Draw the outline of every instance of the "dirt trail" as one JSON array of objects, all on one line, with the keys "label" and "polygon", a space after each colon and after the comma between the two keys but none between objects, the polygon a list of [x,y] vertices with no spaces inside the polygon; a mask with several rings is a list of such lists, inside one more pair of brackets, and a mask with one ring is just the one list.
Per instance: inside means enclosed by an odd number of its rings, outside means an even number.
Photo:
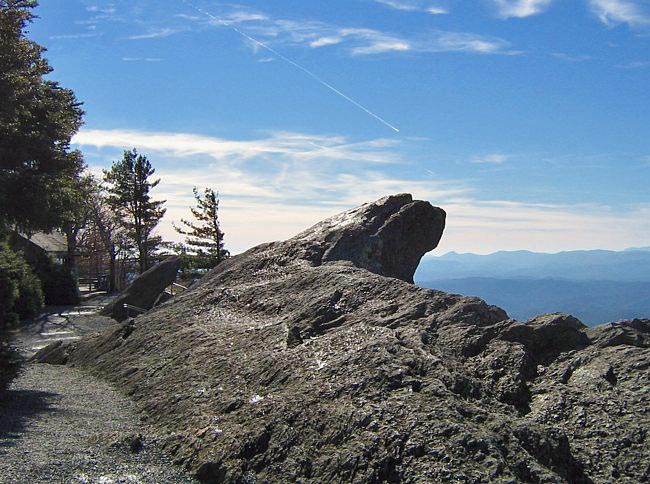
[{"label": "dirt trail", "polygon": [[[159,451],[157,439],[141,421],[136,406],[127,398],[114,391],[109,385],[73,368],[30,363],[8,392],[0,401],[0,483],[187,483],[196,482],[186,474]],[[43,314],[16,334],[15,342],[26,356],[53,341],[76,338],[105,326],[107,322],[90,314],[91,301],[80,308],[61,308]]]}]

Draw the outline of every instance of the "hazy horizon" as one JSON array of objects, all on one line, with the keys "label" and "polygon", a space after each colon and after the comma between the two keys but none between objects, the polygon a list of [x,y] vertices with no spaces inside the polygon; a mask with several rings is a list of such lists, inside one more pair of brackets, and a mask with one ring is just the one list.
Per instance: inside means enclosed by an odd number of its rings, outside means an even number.
[{"label": "hazy horizon", "polygon": [[615,252],[647,251],[650,251],[650,246],[644,247],[628,247],[616,250],[599,248],[595,249],[574,249],[549,252],[541,251],[532,251],[525,249],[503,250],[499,250],[491,252],[480,253],[478,252],[460,252],[455,250],[451,250],[443,253],[438,253],[438,249],[427,253],[422,257],[442,257],[453,254],[458,255],[470,255],[487,256],[502,253],[527,252],[532,254],[555,255],[573,252],[592,252],[596,251]]}]

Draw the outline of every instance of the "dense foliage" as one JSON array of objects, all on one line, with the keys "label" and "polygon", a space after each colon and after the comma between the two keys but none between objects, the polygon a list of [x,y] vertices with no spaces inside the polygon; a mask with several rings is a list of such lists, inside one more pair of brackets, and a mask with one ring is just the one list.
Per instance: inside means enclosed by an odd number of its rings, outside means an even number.
[{"label": "dense foliage", "polygon": [[41,282],[43,293],[44,301],[46,305],[73,305],[79,303],[80,299],[76,278],[66,267],[54,262],[45,254],[39,254],[35,259],[30,261],[36,275]]},{"label": "dense foliage", "polygon": [[181,246],[183,255],[188,258],[193,269],[211,269],[220,263],[230,255],[224,246],[224,233],[221,229],[218,216],[219,204],[218,194],[210,188],[205,188],[203,197],[199,193],[196,187],[192,190],[197,204],[196,208],[189,208],[196,222],[181,219],[182,227],[173,226],[179,234],[186,235],[185,244]]},{"label": "dense foliage", "polygon": [[139,154],[134,148],[132,151],[125,151],[122,159],[113,163],[110,170],[104,170],[104,180],[109,184],[107,202],[112,207],[125,231],[127,237],[133,243],[138,255],[140,273],[147,270],[151,264],[151,255],[161,243],[160,237],[154,236],[153,232],[167,210],[161,207],[166,202],[151,200],[150,191],[157,186],[161,179],[149,180],[155,171],[147,157]]},{"label": "dense foliage", "polygon": [[42,308],[44,298],[41,283],[25,260],[19,254],[12,251],[4,244],[0,246],[0,328],[16,323],[21,319],[33,316]]},{"label": "dense foliage", "polygon": [[6,337],[4,334],[0,334],[0,392],[5,391],[9,385],[17,376],[21,368],[22,360],[18,351],[6,342]]},{"label": "dense foliage", "polygon": [[25,29],[34,17],[32,11],[37,5],[36,0],[0,0],[0,192],[0,227],[15,227],[25,231],[48,230],[62,225],[76,196],[75,182],[84,167],[80,152],[70,150],[70,140],[81,125],[83,112],[72,91],[63,88],[56,82],[44,78],[53,70],[42,56],[44,48],[25,37]]}]

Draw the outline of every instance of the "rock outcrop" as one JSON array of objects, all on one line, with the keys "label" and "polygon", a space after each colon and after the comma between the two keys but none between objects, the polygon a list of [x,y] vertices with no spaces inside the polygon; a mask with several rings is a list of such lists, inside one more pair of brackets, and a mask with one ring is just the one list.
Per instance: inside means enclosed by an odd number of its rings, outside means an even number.
[{"label": "rock outcrop", "polygon": [[317,265],[337,261],[348,261],[359,267],[384,276],[393,277],[413,283],[413,276],[422,256],[437,247],[444,229],[446,215],[443,210],[423,201],[413,201],[410,194],[402,194],[382,199],[374,203],[370,203],[330,218],[301,233],[286,243],[284,252],[291,254],[297,249],[299,256]]},{"label": "rock outcrop", "polygon": [[633,320],[591,330],[566,314],[544,315],[524,324],[509,319],[504,311],[475,298],[419,288],[410,283],[420,255],[436,245],[444,226],[444,212],[405,195],[389,197],[333,217],[288,240],[259,246],[224,262],[190,290],[113,331],[49,352],[54,362],[58,351],[65,351],[68,364],[80,366],[114,382],[138,402],[150,421],[168,434],[166,446],[175,459],[207,482],[620,482],[641,482],[650,479],[648,444],[650,425],[650,320]]},{"label": "rock outcrop", "polygon": [[125,306],[125,304],[146,310],[152,309],[166,288],[176,281],[177,274],[181,264],[181,257],[175,256],[166,259],[156,264],[140,275],[121,293],[108,305],[102,310],[101,314],[120,321],[127,319],[129,313]]}]

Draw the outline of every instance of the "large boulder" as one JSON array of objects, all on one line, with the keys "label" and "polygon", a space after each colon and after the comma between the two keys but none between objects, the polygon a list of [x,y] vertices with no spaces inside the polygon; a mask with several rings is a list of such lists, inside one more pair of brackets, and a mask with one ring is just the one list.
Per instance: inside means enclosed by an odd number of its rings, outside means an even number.
[{"label": "large boulder", "polygon": [[578,321],[563,314],[548,315],[524,324],[509,319],[505,311],[474,298],[419,288],[410,283],[412,272],[423,251],[437,243],[445,213],[404,195],[385,198],[326,220],[291,239],[259,246],[223,262],[194,287],[142,316],[104,334],[76,342],[50,353],[54,360],[80,366],[113,382],[137,401],[152,424],[167,435],[165,446],[174,458],[206,482],[612,482],[645,482],[650,476],[650,458],[647,448],[650,431],[650,350],[644,343],[649,321],[637,320],[594,334]]},{"label": "large boulder", "polygon": [[411,194],[401,194],[383,198],[373,203],[368,203],[325,220],[308,229],[287,242],[286,246],[293,246],[303,253],[303,257],[316,265],[337,261],[348,261],[359,267],[384,276],[393,277],[413,283],[413,276],[422,256],[437,246],[444,230],[446,214],[443,210],[423,201],[413,201]]},{"label": "large boulder", "polygon": [[181,264],[181,257],[175,256],[166,259],[156,264],[140,275],[122,292],[109,304],[101,311],[102,315],[108,316],[119,321],[127,319],[129,312],[125,305],[130,305],[145,310],[151,309],[164,291],[169,286],[176,281],[177,274]]}]

